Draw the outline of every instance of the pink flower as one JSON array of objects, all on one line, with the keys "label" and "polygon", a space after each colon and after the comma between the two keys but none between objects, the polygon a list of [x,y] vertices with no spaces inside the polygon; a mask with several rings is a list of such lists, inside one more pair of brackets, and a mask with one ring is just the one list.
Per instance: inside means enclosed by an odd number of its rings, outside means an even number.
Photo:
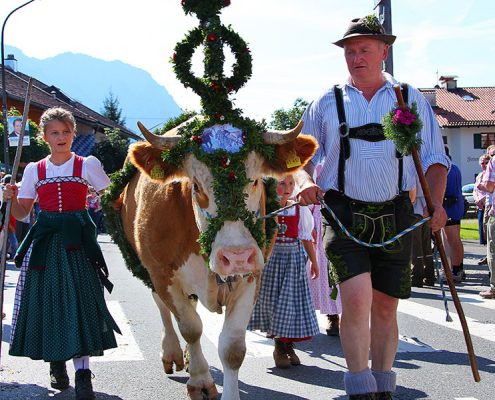
[{"label": "pink flower", "polygon": [[393,115],[392,121],[394,125],[400,124],[408,126],[412,124],[415,120],[416,119],[414,115],[407,108],[404,112],[402,109],[398,108],[395,112],[394,117]]}]

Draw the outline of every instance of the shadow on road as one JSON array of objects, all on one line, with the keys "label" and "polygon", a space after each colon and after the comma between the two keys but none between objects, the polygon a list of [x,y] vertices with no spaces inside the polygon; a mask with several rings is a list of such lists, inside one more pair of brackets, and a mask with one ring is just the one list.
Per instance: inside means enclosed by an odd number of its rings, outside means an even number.
[{"label": "shadow on road", "polygon": [[[55,390],[33,384],[23,384],[14,382],[12,383],[0,383],[0,400],[30,399],[45,400],[73,400],[75,397],[75,392],[73,387],[63,391]],[[96,398],[99,400],[123,400],[121,397],[95,391]]]}]

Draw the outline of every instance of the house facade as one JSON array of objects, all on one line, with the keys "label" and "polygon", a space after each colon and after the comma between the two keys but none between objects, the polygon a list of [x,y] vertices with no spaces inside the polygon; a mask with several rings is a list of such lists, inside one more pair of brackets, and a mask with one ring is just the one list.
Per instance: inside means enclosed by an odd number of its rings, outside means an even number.
[{"label": "house facade", "polygon": [[445,143],[448,147],[452,160],[461,170],[463,185],[474,182],[476,176],[481,170],[478,161],[480,156],[486,152],[486,148],[490,145],[495,144],[495,87],[457,87],[457,76],[441,76],[440,85],[430,89],[419,89],[427,99],[435,112]]}]

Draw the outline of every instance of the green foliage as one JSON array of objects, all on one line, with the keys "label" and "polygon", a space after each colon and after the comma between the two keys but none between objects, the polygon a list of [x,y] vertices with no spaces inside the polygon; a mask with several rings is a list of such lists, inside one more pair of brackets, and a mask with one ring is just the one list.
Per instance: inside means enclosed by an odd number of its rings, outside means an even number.
[{"label": "green foliage", "polygon": [[407,108],[405,112],[409,112],[415,118],[407,123],[401,123],[397,118],[397,113],[400,112],[400,108],[395,108],[391,111],[383,118],[384,134],[387,139],[392,140],[395,144],[398,152],[405,156],[410,155],[414,147],[419,151],[422,141],[417,135],[422,128],[423,124],[417,112],[417,104],[414,102],[411,109]]},{"label": "green foliage", "polygon": [[116,172],[111,175],[111,183],[102,196],[102,206],[105,213],[105,220],[107,231],[118,246],[122,254],[128,268],[132,274],[144,282],[146,286],[154,289],[148,272],[141,263],[137,255],[132,247],[127,240],[122,224],[120,212],[113,207],[115,203],[119,198],[125,187],[137,172],[137,168],[128,162],[122,169]]},{"label": "green foliage", "polygon": [[129,140],[121,135],[119,129],[105,129],[105,133],[106,139],[96,144],[93,149],[92,154],[101,161],[106,172],[109,174],[121,169],[127,156]]},{"label": "green foliage", "polygon": [[108,96],[103,100],[103,108],[101,112],[104,116],[120,125],[125,125],[125,118],[122,117],[122,110],[119,104],[118,98],[110,91]]},{"label": "green foliage", "polygon": [[[48,144],[43,140],[38,125],[34,122],[28,119],[29,128],[30,146],[22,146],[22,152],[20,162],[23,163],[35,162],[46,157],[50,152]],[[9,147],[9,159],[11,166],[15,158],[17,147]],[[23,116],[16,108],[11,108],[8,112],[8,116]],[[2,139],[2,145],[3,143],[4,126],[0,124],[0,136]]]},{"label": "green foliage", "polygon": [[287,110],[283,109],[276,109],[272,115],[272,120],[270,124],[270,127],[277,130],[286,130],[291,129],[297,125],[301,118],[308,105],[308,102],[300,98],[297,98],[294,103],[293,107]]},{"label": "green foliage", "polygon": [[[240,111],[233,108],[229,95],[239,90],[252,75],[252,60],[249,49],[245,41],[229,27],[222,25],[218,15],[222,7],[229,6],[230,0],[183,0],[182,5],[186,14],[196,13],[200,21],[200,26],[190,31],[184,39],[176,45],[174,54],[171,60],[176,76],[185,86],[190,88],[201,97],[202,113],[214,119],[218,122],[229,121],[240,116]],[[201,78],[194,76],[191,70],[191,60],[195,50],[199,45],[204,45],[204,76]],[[223,70],[225,58],[223,51],[225,45],[229,46],[236,60],[232,68],[232,75],[229,77],[225,75]]]},{"label": "green foliage", "polygon": [[213,176],[213,189],[217,211],[217,215],[209,219],[207,229],[200,234],[199,241],[202,253],[210,256],[212,245],[217,233],[222,227],[225,221],[242,221],[261,248],[270,237],[266,237],[262,229],[262,222],[246,208],[246,199],[247,195],[244,191],[245,187],[252,183],[247,177],[244,163],[249,153],[254,150],[266,159],[272,159],[274,155],[274,146],[265,144],[262,137],[266,127],[252,120],[239,117],[232,121],[233,125],[243,131],[244,146],[236,153],[229,153],[222,149],[217,150],[212,153],[207,153],[201,147],[203,130],[215,124],[215,121],[207,118],[201,121],[195,120],[185,126],[180,130],[182,137],[178,144],[172,149],[162,152],[162,159],[180,168],[187,154],[192,153],[199,160],[206,164]]}]

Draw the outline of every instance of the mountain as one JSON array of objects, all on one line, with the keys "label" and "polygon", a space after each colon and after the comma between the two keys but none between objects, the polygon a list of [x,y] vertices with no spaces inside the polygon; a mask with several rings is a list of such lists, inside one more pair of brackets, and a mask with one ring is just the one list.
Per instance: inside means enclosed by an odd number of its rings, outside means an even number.
[{"label": "mountain", "polygon": [[139,119],[148,129],[158,126],[181,113],[181,109],[164,87],[157,83],[148,72],[119,61],[105,61],[81,54],[65,53],[50,58],[40,59],[28,57],[20,50],[14,47],[5,46],[5,54],[13,54],[17,60],[18,70],[23,73],[32,76],[48,85],[54,85],[61,89],[65,94],[97,112],[102,112],[104,99],[108,97],[111,91],[119,103],[126,126],[131,130],[138,131],[136,123]]}]

